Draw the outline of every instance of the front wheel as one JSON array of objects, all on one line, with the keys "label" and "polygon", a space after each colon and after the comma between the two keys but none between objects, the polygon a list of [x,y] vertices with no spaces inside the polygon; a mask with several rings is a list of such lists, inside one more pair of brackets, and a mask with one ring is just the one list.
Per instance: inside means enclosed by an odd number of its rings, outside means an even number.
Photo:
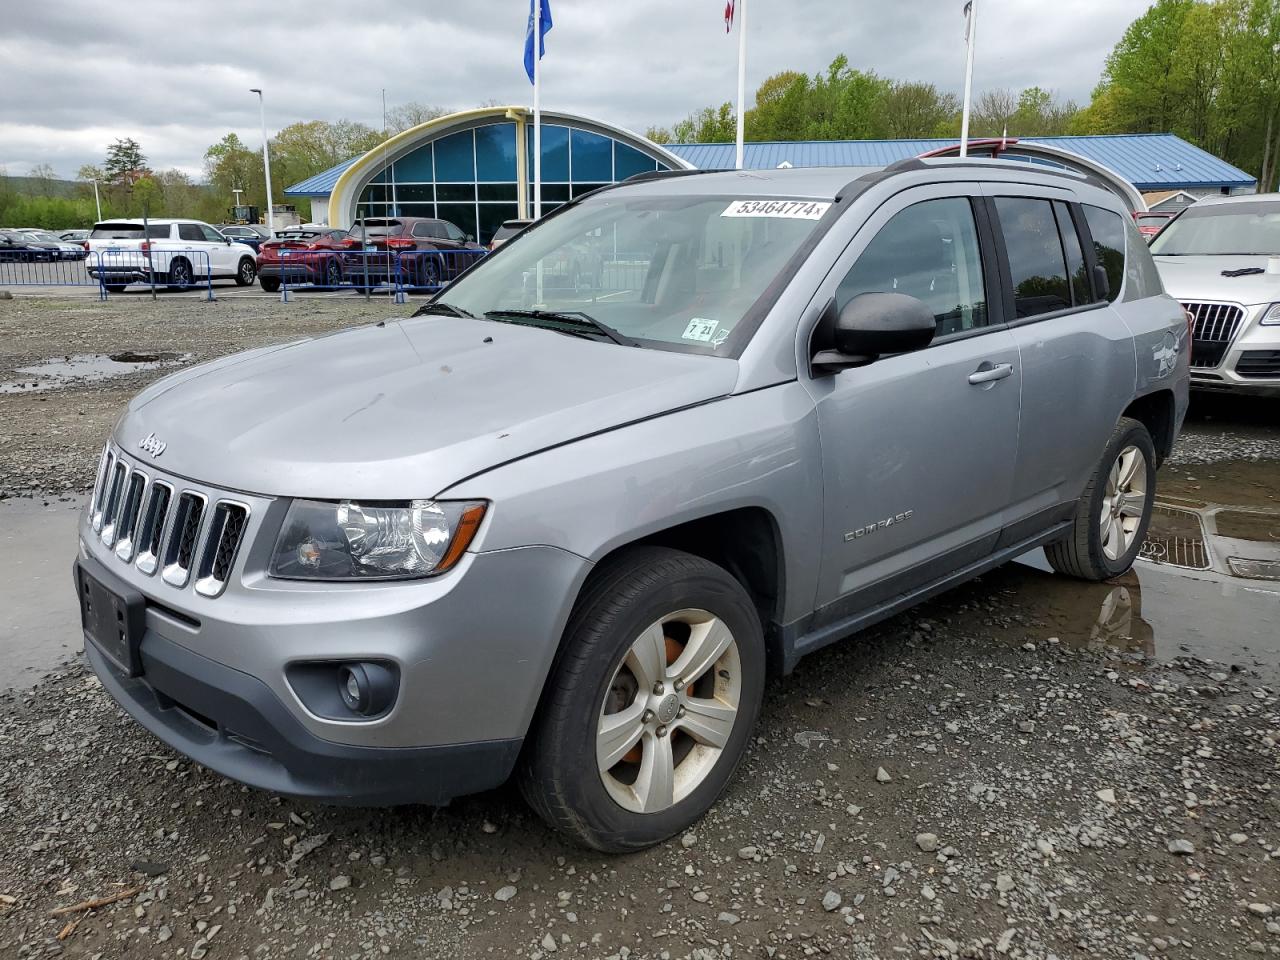
[{"label": "front wheel", "polygon": [[522,760],[520,784],[527,801],[551,826],[586,846],[609,853],[636,850],[665,840],[696,822],[724,791],[745,752],[761,706],[765,671],[765,652],[760,617],[743,587],[721,567],[694,555],[652,546],[631,550],[605,565],[589,581],[567,627],[564,645]]},{"label": "front wheel", "polygon": [[240,260],[235,278],[236,286],[252,286],[257,276],[256,266],[253,260],[247,257]]},{"label": "front wheel", "polygon": [[1129,570],[1141,550],[1150,523],[1156,488],[1156,453],[1148,429],[1138,420],[1122,418],[1114,431],[1101,460],[1078,503],[1073,527],[1066,537],[1045,547],[1046,557],[1056,572],[1091,581],[1102,581],[1116,577]]}]

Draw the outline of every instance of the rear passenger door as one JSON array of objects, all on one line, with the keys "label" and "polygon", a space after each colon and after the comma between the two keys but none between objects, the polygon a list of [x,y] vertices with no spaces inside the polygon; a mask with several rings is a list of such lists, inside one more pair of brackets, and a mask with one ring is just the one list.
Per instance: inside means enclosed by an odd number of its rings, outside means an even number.
[{"label": "rear passenger door", "polygon": [[1134,389],[1134,350],[1129,330],[1096,285],[1093,254],[1084,215],[1073,194],[1065,189],[1013,184],[989,184],[985,186],[1005,277],[1005,309],[1018,350],[1022,371],[1021,427],[1006,543],[1039,532],[1070,514]]},{"label": "rear passenger door", "polygon": [[817,605],[817,628],[841,621],[989,555],[1001,530],[1017,451],[1020,371],[1014,338],[1001,322],[998,275],[980,193],[968,184],[946,184],[905,191],[887,202],[868,219],[819,290],[819,303],[834,298],[836,311],[861,292],[888,292],[912,295],[933,310],[938,328],[935,341],[924,350],[881,358],[870,364],[807,381],[815,403],[822,448],[824,487],[824,537]]}]

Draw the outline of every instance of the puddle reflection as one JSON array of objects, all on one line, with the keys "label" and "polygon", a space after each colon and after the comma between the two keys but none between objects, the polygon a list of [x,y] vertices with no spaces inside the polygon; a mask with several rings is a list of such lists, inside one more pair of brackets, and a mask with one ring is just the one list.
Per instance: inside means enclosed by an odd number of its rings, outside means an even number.
[{"label": "puddle reflection", "polygon": [[191,360],[191,353],[143,353],[127,351],[115,354],[77,354],[41,361],[15,370],[19,378],[6,382],[0,382],[0,393],[18,393],[37,392],[65,386],[75,382],[95,382],[137,372],[181,365]]}]

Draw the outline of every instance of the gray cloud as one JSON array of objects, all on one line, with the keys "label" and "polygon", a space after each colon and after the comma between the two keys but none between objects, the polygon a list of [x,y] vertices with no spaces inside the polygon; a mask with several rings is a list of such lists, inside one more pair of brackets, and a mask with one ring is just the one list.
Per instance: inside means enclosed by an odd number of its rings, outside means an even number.
[{"label": "gray cloud", "polygon": [[[8,80],[0,88],[0,167],[18,175],[43,162],[69,178],[82,163],[99,162],[112,139],[132,135],[157,169],[175,166],[199,174],[204,149],[233,129],[249,144],[259,144],[257,101],[247,88],[265,88],[270,130],[298,120],[348,118],[379,126],[382,87],[390,104],[413,100],[461,108],[489,101],[528,103],[532,94],[520,64],[527,0],[472,0],[462,3],[356,3],[351,0],[135,0],[126,6],[93,0],[61,0],[57,3],[5,3],[0,52]],[[723,33],[723,0],[551,0],[556,26],[548,38],[543,94],[546,107],[589,114],[633,129],[669,123],[706,104],[734,99],[737,42]],[[818,72],[842,52],[853,66],[897,78],[925,80],[955,92],[961,88],[964,54],[961,0],[899,0],[891,4],[834,3],[829,0],[750,0],[748,89],[782,68]],[[1109,50],[1148,0],[1078,0],[1073,4],[1050,4],[1037,0],[982,0],[975,82],[976,88],[1042,86],[1085,102]]]}]

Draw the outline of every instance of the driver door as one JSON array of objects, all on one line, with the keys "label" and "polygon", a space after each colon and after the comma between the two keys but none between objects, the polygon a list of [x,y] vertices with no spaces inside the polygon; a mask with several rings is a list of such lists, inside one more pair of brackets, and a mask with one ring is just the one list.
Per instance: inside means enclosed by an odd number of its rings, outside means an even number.
[{"label": "driver door", "polygon": [[1017,345],[1003,321],[998,273],[985,210],[977,190],[960,183],[906,190],[882,206],[861,229],[821,289],[819,303],[834,297],[837,309],[862,292],[889,292],[911,295],[934,311],[938,329],[930,346],[811,380],[822,448],[825,496],[823,553],[817,598],[817,629],[871,609],[990,554],[998,538],[1011,494],[1018,444],[1021,375]]},{"label": "driver door", "polygon": [[235,275],[243,249],[237,244],[227,242],[227,238],[218,231],[207,225],[201,224],[200,229],[209,251],[211,268],[214,275]]}]

